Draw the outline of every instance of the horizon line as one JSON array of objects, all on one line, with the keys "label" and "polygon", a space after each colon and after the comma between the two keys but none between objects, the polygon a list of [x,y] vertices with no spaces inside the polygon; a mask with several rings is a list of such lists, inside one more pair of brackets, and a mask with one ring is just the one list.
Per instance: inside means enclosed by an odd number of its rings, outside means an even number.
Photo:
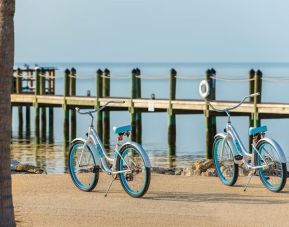
[{"label": "horizon line", "polygon": [[105,61],[101,62],[85,61],[78,61],[80,62],[74,61],[70,61],[72,62],[66,61],[15,61],[14,64],[29,64],[27,63],[34,64],[48,63],[65,64],[289,64],[289,61],[287,62],[267,61],[261,62],[255,61],[257,62],[251,62],[239,61],[241,62],[233,61],[218,61],[194,62],[190,62],[186,61],[182,62],[178,61],[175,62],[169,61],[168,62],[162,61],[157,62],[141,61],[136,62],[132,61],[128,61],[124,62],[122,61],[118,62],[114,61],[110,62]]}]

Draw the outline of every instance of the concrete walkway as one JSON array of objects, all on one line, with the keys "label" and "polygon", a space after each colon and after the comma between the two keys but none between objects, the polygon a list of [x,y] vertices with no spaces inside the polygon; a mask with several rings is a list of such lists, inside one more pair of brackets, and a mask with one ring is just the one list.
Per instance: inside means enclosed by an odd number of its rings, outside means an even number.
[{"label": "concrete walkway", "polygon": [[129,197],[123,190],[119,182],[115,182],[108,197],[104,198],[104,193],[111,178],[101,173],[99,184],[94,191],[87,193],[79,191],[73,184],[68,174],[61,175],[13,175],[13,198],[18,226],[112,226],[132,226],[136,227],[143,226],[248,226],[289,226],[289,187],[285,185],[285,190],[281,193],[272,193],[263,186],[258,177],[253,178],[251,186],[247,192],[243,192],[242,186],[248,178],[241,177],[235,187],[227,187],[221,184],[218,178],[212,177],[192,177],[153,175],[149,191],[143,199],[136,199]]}]

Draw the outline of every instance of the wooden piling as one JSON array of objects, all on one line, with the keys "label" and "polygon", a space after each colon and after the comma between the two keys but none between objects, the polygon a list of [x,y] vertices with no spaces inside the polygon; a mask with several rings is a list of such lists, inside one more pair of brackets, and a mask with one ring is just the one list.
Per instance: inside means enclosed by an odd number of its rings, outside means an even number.
[{"label": "wooden piling", "polygon": [[54,69],[50,72],[52,72],[51,76],[52,74],[52,80],[51,84],[52,83],[51,87],[52,91],[51,89],[52,94],[55,94],[55,78],[56,72],[55,74],[55,69]]},{"label": "wooden piling", "polygon": [[34,85],[33,75],[33,71],[29,70],[28,70],[27,74],[29,79],[30,79],[28,83],[29,83],[30,89],[32,89]]},{"label": "wooden piling", "polygon": [[52,94],[52,71],[50,70],[48,70],[47,75],[48,73],[47,84],[47,92],[48,94]]},{"label": "wooden piling", "polygon": [[[44,142],[46,141],[46,124],[47,126],[46,119],[46,107],[41,107],[41,141]],[[41,71],[40,80],[40,95],[45,95],[46,93],[46,78],[45,76],[46,72],[42,67]]]},{"label": "wooden piling", "polygon": [[261,126],[261,120],[258,111],[257,104],[259,104],[261,103],[262,89],[262,72],[259,70],[257,70],[256,74],[255,72],[254,89],[254,93],[255,93],[259,92],[260,94],[259,96],[255,96],[254,99],[254,127],[258,127]]},{"label": "wooden piling", "polygon": [[75,96],[76,94],[76,73],[77,73],[75,68],[71,68],[69,80],[70,80],[69,93],[70,96]]},{"label": "wooden piling", "polygon": [[[23,108],[22,106],[18,106],[18,132],[19,138],[22,138],[23,134]],[[22,77],[22,73],[21,69],[18,68],[17,70],[16,85],[16,92],[17,94],[21,94],[22,92],[23,82]]]},{"label": "wooden piling", "polygon": [[39,95],[40,93],[40,74],[41,72],[39,68],[37,70],[36,68],[35,75],[35,95]]},{"label": "wooden piling", "polygon": [[26,137],[26,141],[28,141],[30,138],[30,132],[31,128],[30,124],[31,126],[30,119],[30,106],[26,106],[26,111],[25,115],[26,121],[26,130],[25,128],[26,134],[25,132],[26,136],[24,137]]},{"label": "wooden piling", "polygon": [[66,69],[64,75],[64,99],[63,106],[64,116],[64,120],[63,125],[64,123],[63,129],[64,139],[64,143],[66,146],[69,142],[69,109],[67,107],[66,101],[65,99],[68,95],[69,97],[69,86],[70,82],[69,78],[70,74],[70,70],[68,69]]},{"label": "wooden piling", "polygon": [[20,139],[23,138],[23,108],[24,107],[20,106],[18,108],[18,127],[19,125],[18,130],[18,135]]},{"label": "wooden piling", "polygon": [[[136,142],[140,144],[142,143],[142,115],[141,111],[136,111]],[[139,68],[136,68],[136,98],[140,99],[141,97],[141,72]]]},{"label": "wooden piling", "polygon": [[[76,96],[76,69],[74,68],[71,69],[70,80],[70,84],[69,95],[72,96]],[[76,111],[73,107],[71,110],[70,124],[71,122],[71,140],[75,138],[76,138]]]},{"label": "wooden piling", "polygon": [[[255,78],[255,70],[253,69],[252,68],[249,72],[249,94],[253,94],[254,92],[254,86],[255,82],[254,84]],[[249,117],[249,127],[254,127],[254,111]],[[249,152],[252,152],[252,147],[251,145],[253,141],[252,136],[249,136]],[[250,97],[249,101],[252,103],[254,103],[254,97]]]},{"label": "wooden piling", "polygon": [[22,93],[22,82],[23,84],[22,80],[23,82],[22,77],[22,72],[20,68],[18,68],[16,74],[16,93],[18,94]]},{"label": "wooden piling", "polygon": [[48,118],[49,123],[48,132],[48,140],[50,144],[54,143],[54,111],[53,107],[49,107],[48,110],[48,116],[49,120]]},{"label": "wooden piling", "polygon": [[46,142],[46,138],[47,124],[46,109],[45,107],[41,107],[41,140],[42,142]]},{"label": "wooden piling", "polygon": [[[103,71],[100,69],[98,69],[96,73],[96,108],[99,108],[100,106],[99,102],[99,98],[102,98],[103,96],[102,85],[103,77],[102,79]],[[97,120],[96,125],[98,134],[101,140],[103,139],[103,113],[104,112],[100,111],[95,114],[97,115],[96,120]]]},{"label": "wooden piling", "polygon": [[[48,107],[48,120],[49,124],[48,131],[48,137],[49,143],[54,143],[54,111],[53,107]],[[55,69],[49,71],[49,93],[50,95],[54,95],[55,93]]]},{"label": "wooden piling", "polygon": [[172,168],[176,167],[176,156],[169,155],[168,158],[168,167],[170,168]]},{"label": "wooden piling", "polygon": [[39,94],[41,95],[45,95],[46,93],[45,86],[46,80],[45,76],[46,72],[43,68],[40,70],[41,75],[40,76],[40,87]]},{"label": "wooden piling", "polygon": [[[216,133],[216,116],[213,116],[210,111],[208,105],[206,105],[205,116],[205,123],[206,143],[206,158],[208,159],[212,159],[213,155],[213,147],[214,137]],[[210,100],[215,100],[216,96],[216,81],[212,76],[216,77],[216,71],[213,69],[208,69],[206,73],[206,80],[208,81],[210,89],[210,94],[208,98]]]},{"label": "wooden piling", "polygon": [[[130,110],[131,120],[132,131],[131,134],[131,139],[132,141],[136,141],[136,125],[137,117],[133,104],[132,100],[131,102]],[[131,100],[135,99],[137,94],[137,84],[136,77],[137,73],[136,69],[133,69],[131,73]]]},{"label": "wooden piling", "polygon": [[[103,142],[105,147],[108,148],[109,148],[110,142],[110,113],[108,110],[104,110],[103,115]],[[110,95],[110,71],[107,69],[104,70],[103,81],[103,86],[102,90],[103,94],[103,97],[109,97]]]},{"label": "wooden piling", "polygon": [[39,117],[40,111],[39,106],[37,100],[37,95],[41,94],[40,93],[40,69],[37,69],[35,73],[36,73],[35,80],[35,98],[34,102],[35,114],[35,142],[37,145],[40,141],[40,126],[39,128],[40,121]]},{"label": "wooden piling", "polygon": [[176,80],[177,72],[175,69],[171,69],[170,73],[169,86],[169,99],[168,118],[168,142],[169,152],[169,156],[175,156],[176,154],[176,116],[173,112],[171,101],[176,99]]}]

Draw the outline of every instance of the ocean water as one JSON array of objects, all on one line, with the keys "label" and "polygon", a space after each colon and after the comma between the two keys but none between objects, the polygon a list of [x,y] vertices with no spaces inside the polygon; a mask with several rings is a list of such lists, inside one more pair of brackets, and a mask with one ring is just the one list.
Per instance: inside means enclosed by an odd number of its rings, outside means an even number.
[{"label": "ocean water", "polygon": [[[176,99],[200,99],[198,92],[198,85],[201,79],[205,77],[205,73],[208,68],[214,68],[217,72],[217,78],[248,78],[250,68],[259,69],[263,72],[264,78],[279,77],[289,77],[289,64],[285,63],[36,63],[44,67],[56,67],[56,94],[63,95],[63,75],[66,68],[74,67],[77,71],[77,95],[86,96],[88,90],[93,97],[96,92],[95,76],[97,69],[109,69],[112,77],[129,77],[133,68],[139,67],[143,77],[163,78],[168,76],[171,68],[176,68],[178,77],[196,77],[196,80],[187,80],[177,79]],[[150,156],[153,166],[171,167],[169,166],[184,167],[191,165],[194,159],[204,158],[205,136],[204,115],[177,115],[176,157],[172,158],[168,157],[167,133],[168,121],[167,113],[143,113],[143,123],[142,144]],[[20,135],[18,129],[17,109],[13,107],[13,116],[12,134],[13,140],[11,157],[27,163],[45,168],[48,173],[62,173],[67,171],[67,152],[63,144],[63,112],[61,108],[54,109],[54,134],[53,143],[46,142],[38,145],[34,144],[34,109],[31,110],[31,132],[26,132],[24,127],[24,133]],[[216,100],[231,100],[238,101],[248,94],[249,87],[247,81],[226,81],[216,80]],[[275,82],[264,80],[262,86],[262,102],[289,103],[288,82]],[[267,135],[277,140],[280,144],[289,160],[289,135],[288,131],[289,119],[275,119],[271,120],[262,120],[262,124],[267,124],[269,131]],[[154,93],[156,98],[168,98],[169,93],[169,83],[168,79],[150,80],[142,79],[142,97],[148,98]],[[111,96],[130,97],[130,78],[121,80],[111,78]],[[232,120],[246,146],[248,145],[248,128],[249,124],[248,117],[233,117]],[[111,127],[130,123],[130,114],[126,111],[111,112]],[[77,136],[84,136],[90,120],[84,116],[77,115]],[[217,130],[222,131],[226,123],[226,117],[217,117]],[[111,129],[111,146],[114,146],[114,137]],[[24,63],[18,63],[15,67],[21,67]],[[30,67],[34,67],[34,63],[29,63]]]}]

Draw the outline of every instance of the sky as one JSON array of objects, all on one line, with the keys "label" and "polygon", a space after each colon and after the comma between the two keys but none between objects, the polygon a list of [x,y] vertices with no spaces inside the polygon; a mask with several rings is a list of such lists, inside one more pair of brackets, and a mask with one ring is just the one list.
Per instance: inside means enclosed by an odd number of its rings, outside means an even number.
[{"label": "sky", "polygon": [[289,0],[172,0],[16,0],[15,31],[15,62],[22,62],[289,62]]}]

